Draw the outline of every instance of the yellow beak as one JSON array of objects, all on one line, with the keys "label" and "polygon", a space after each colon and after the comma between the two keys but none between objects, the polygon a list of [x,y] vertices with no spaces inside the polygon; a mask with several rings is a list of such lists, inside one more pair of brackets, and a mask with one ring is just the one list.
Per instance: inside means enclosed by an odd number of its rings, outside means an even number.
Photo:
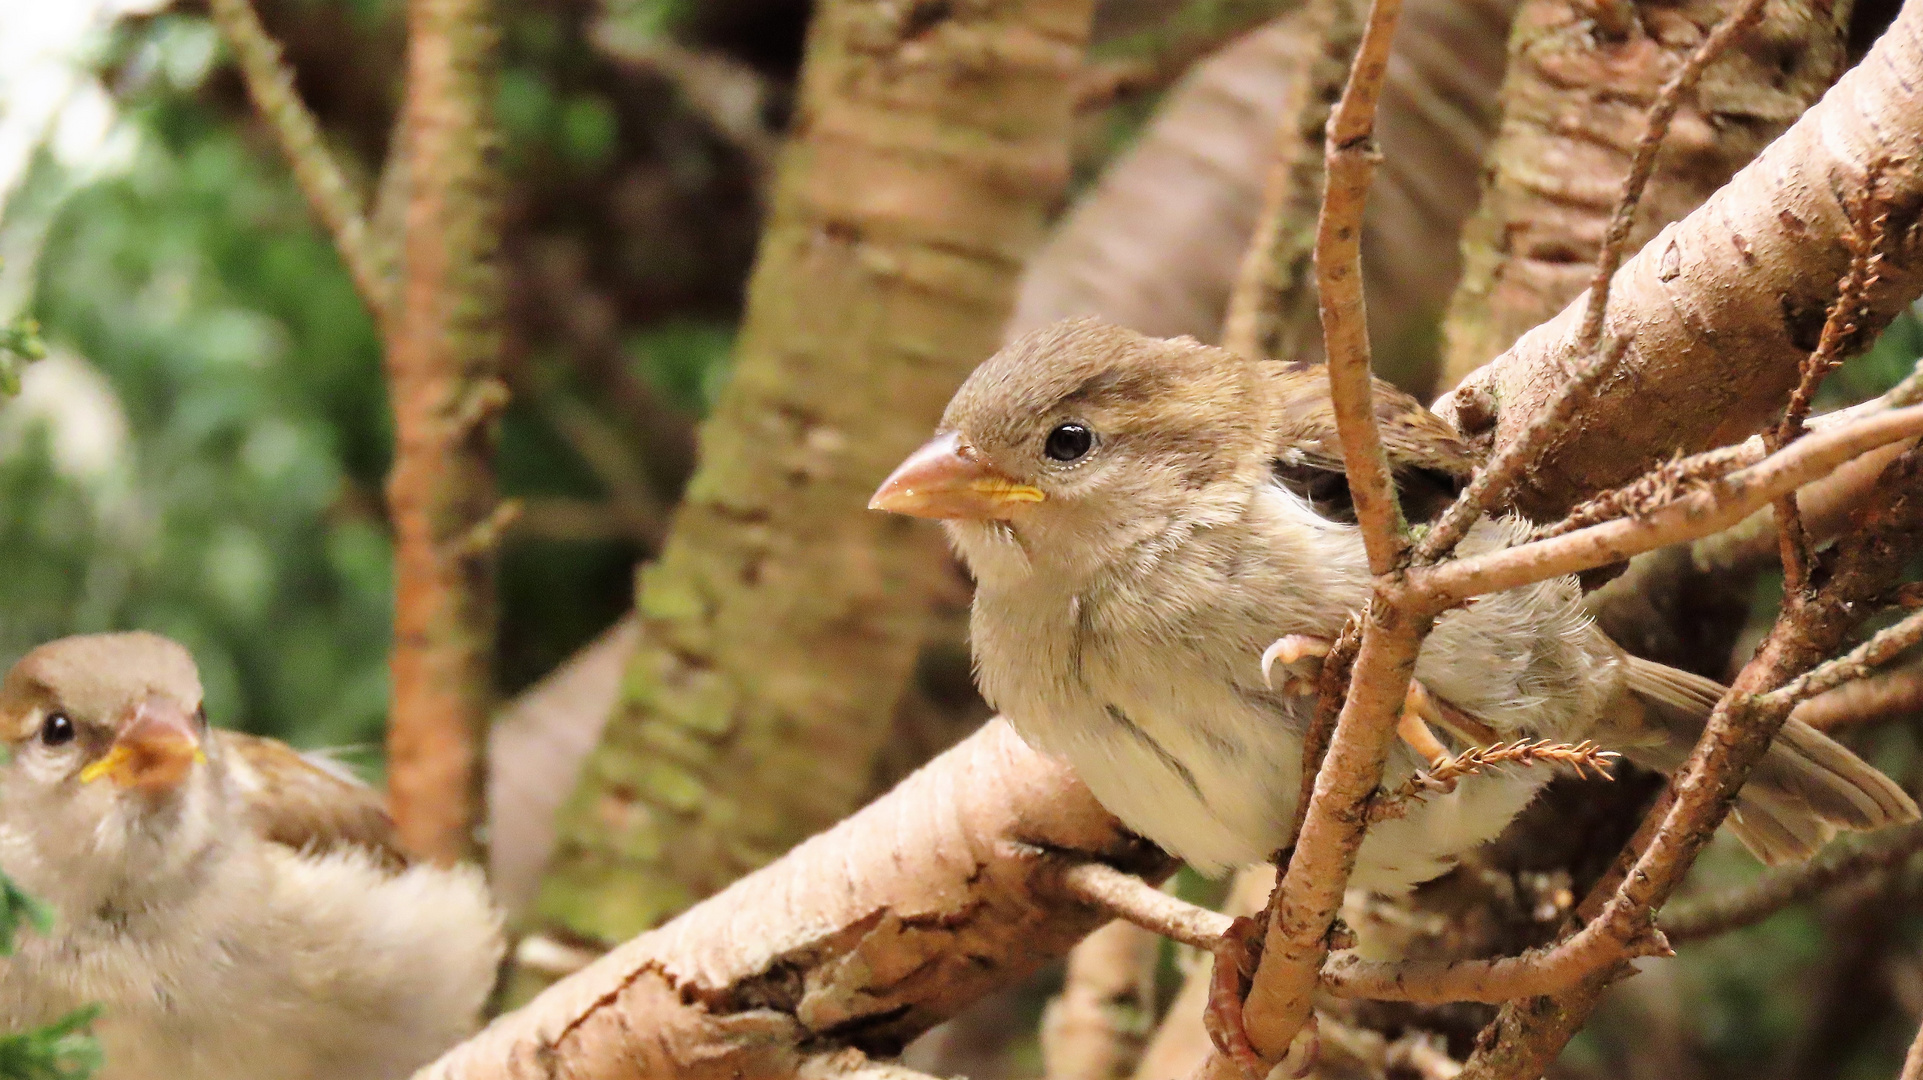
[{"label": "yellow beak", "polygon": [[137,706],[106,755],[84,767],[78,778],[87,784],[106,777],[122,788],[157,793],[176,787],[191,771],[194,765],[206,760],[191,717],[175,703],[152,697]]},{"label": "yellow beak", "polygon": [[989,464],[964,443],[956,432],[936,436],[908,457],[883,483],[869,502],[869,508],[925,518],[971,520],[1007,519],[1019,505],[1044,501],[1046,495],[1037,487],[1017,482]]}]

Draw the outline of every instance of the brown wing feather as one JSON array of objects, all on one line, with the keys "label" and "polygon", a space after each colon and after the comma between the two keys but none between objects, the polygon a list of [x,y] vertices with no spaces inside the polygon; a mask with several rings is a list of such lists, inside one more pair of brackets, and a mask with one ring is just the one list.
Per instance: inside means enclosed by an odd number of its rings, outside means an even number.
[{"label": "brown wing feather", "polygon": [[408,865],[379,793],[332,763],[304,755],[276,740],[223,730],[215,732],[230,774],[245,802],[248,822],[261,837],[300,851],[327,852],[351,846],[372,854],[393,871]]},{"label": "brown wing feather", "polygon": [[[1480,462],[1474,450],[1453,427],[1421,405],[1416,399],[1378,378],[1372,382],[1375,413],[1406,515],[1416,521],[1427,520],[1440,511],[1470,477]],[[1334,516],[1352,518],[1333,406],[1326,387],[1326,374],[1320,364],[1294,363],[1274,365],[1273,399],[1278,403],[1278,444],[1276,470],[1278,477]]]}]

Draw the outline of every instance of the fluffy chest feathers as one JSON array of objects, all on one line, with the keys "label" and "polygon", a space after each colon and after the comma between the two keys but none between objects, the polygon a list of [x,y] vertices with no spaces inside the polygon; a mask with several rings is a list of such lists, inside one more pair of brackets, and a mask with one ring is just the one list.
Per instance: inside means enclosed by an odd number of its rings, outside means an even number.
[{"label": "fluffy chest feathers", "polygon": [[[1260,860],[1284,842],[1298,792],[1302,735],[1314,707],[1313,697],[1286,694],[1263,684],[1258,659],[1269,642],[1289,633],[1331,638],[1368,596],[1367,562],[1355,528],[1321,519],[1298,495],[1264,484],[1238,521],[1174,534],[1134,548],[1100,573],[1081,577],[1050,570],[1007,533],[959,531],[958,542],[979,578],[972,630],[983,692],[1032,742],[1071,761],[1102,803],[1128,825],[1209,873]],[[1502,731],[1558,733],[1586,722],[1578,706],[1589,630],[1573,605],[1535,589],[1499,596],[1441,620],[1417,670],[1430,687]],[[1439,873],[1456,854],[1488,839],[1525,803],[1545,777],[1523,773],[1474,781],[1373,833],[1363,852],[1358,882],[1389,890]],[[1391,783],[1406,777],[1419,763],[1400,746],[1390,763]],[[1472,539],[1472,550],[1500,544],[1504,527],[1485,524]]]}]

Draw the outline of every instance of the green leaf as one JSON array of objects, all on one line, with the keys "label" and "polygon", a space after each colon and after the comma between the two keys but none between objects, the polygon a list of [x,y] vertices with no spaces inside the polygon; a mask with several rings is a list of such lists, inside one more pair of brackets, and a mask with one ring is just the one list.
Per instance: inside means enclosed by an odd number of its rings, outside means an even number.
[{"label": "green leaf", "polygon": [[88,1029],[100,1012],[97,1006],[89,1006],[43,1028],[22,1034],[0,1035],[0,1080],[82,1080],[93,1075],[102,1065],[101,1049]]}]

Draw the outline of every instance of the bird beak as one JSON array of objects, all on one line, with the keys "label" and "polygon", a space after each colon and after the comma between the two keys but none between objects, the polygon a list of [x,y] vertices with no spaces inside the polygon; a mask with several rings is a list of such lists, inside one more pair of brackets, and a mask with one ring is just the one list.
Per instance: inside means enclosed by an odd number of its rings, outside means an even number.
[{"label": "bird beak", "polygon": [[195,764],[206,760],[191,716],[175,702],[151,696],[139,704],[106,755],[81,770],[80,781],[89,783],[104,777],[112,780],[117,786],[153,794],[169,790],[185,779]]},{"label": "bird beak", "polygon": [[869,502],[869,508],[911,516],[940,519],[986,520],[1007,519],[1017,505],[1044,501],[1045,494],[1034,486],[1018,483],[990,465],[964,443],[956,432],[939,435],[914,452],[886,479]]}]

